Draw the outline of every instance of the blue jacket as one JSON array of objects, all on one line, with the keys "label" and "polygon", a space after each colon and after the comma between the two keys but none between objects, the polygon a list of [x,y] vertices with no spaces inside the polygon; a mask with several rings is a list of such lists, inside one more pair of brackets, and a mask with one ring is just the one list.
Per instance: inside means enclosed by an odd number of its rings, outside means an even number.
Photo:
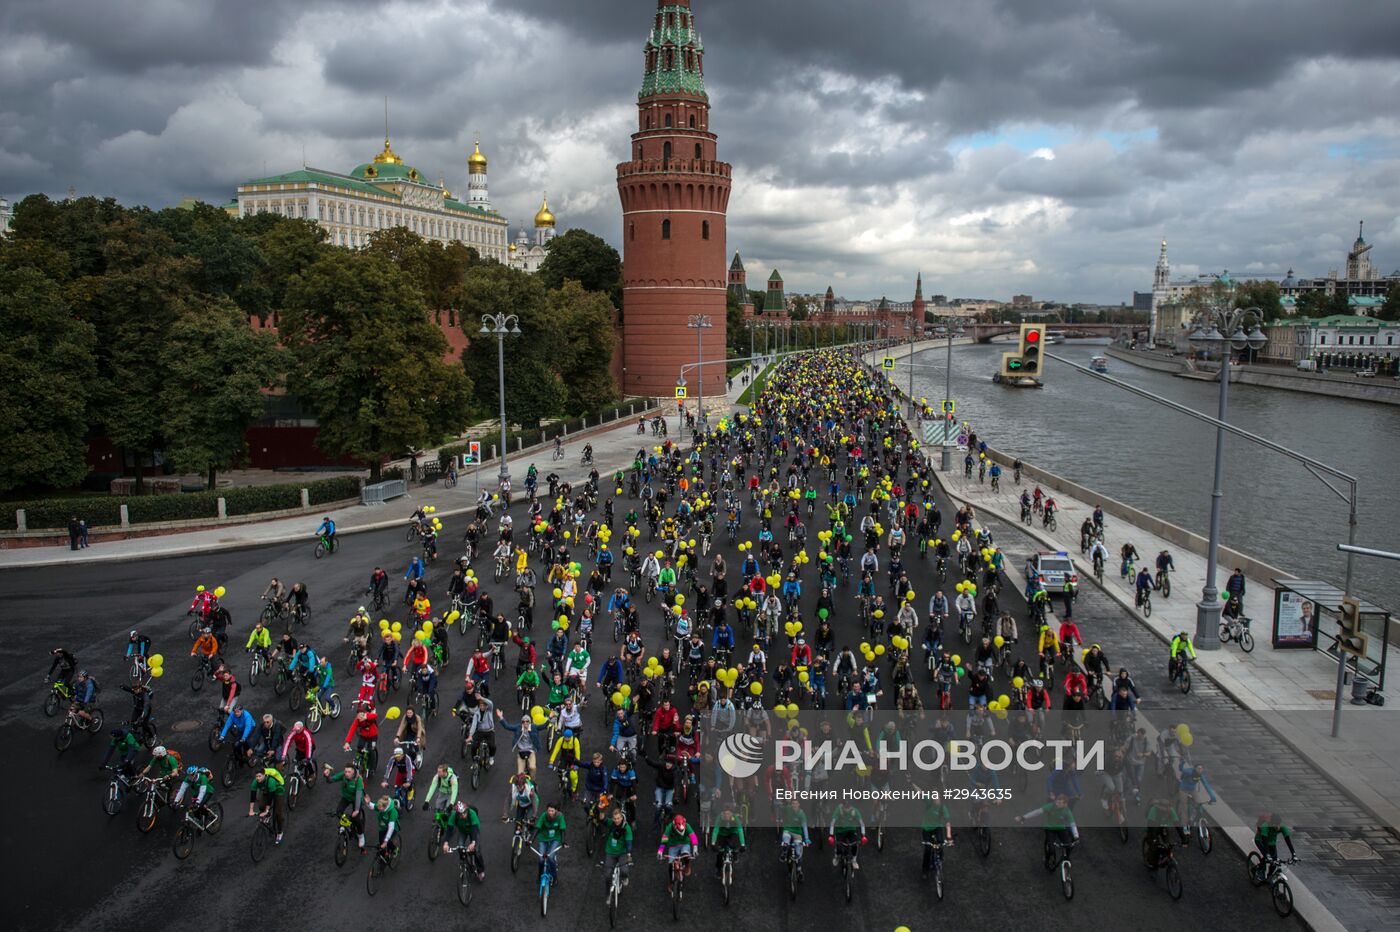
[{"label": "blue jacket", "polygon": [[304,653],[299,652],[289,666],[289,670],[295,672],[300,669],[304,669],[309,674],[314,673],[317,661],[317,657],[313,649],[308,646]]},{"label": "blue jacket", "polygon": [[1046,795],[1053,796],[1062,792],[1071,797],[1082,797],[1082,792],[1077,775],[1074,771],[1061,769],[1051,773],[1046,782]]},{"label": "blue jacket", "polygon": [[625,683],[625,669],[620,659],[616,655],[608,657],[601,665],[595,682],[600,685],[609,680],[618,685]]},{"label": "blue jacket", "polygon": [[735,636],[732,627],[725,623],[715,627],[713,631],[712,640],[712,648],[717,648],[722,646],[733,651],[735,644]]},{"label": "blue jacket", "polygon": [[424,568],[422,562],[419,558],[415,557],[411,561],[405,574],[405,579],[410,580],[414,580],[421,579],[424,574]]},{"label": "blue jacket", "polygon": [[336,530],[335,523],[327,517],[316,531],[318,535],[326,534],[327,535],[334,535]]},{"label": "blue jacket", "polygon": [[257,727],[256,719],[244,708],[240,714],[229,714],[220,733],[220,740],[224,739],[232,727],[238,731],[238,740],[247,742]]}]

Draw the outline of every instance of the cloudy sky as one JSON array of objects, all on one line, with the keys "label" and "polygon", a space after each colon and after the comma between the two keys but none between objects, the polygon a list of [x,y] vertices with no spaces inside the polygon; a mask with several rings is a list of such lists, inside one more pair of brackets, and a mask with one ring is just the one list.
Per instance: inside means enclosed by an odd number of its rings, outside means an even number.
[{"label": "cloudy sky", "polygon": [[[880,0],[695,0],[721,157],[735,165],[728,238],[758,280],[777,265],[792,289],[907,298],[921,268],[927,293],[1008,298],[1013,293],[1115,303],[1149,287],[1159,239],[1167,236],[1175,270],[1324,274],[1340,265],[1361,218],[1383,272],[1400,266],[1400,6],[1393,0]],[[426,173],[462,191],[474,130],[490,159],[492,200],[514,221],[529,220],[546,188],[563,226],[582,226],[622,245],[613,166],[627,155],[653,0],[240,0],[6,0],[0,17],[0,193],[13,200],[30,192],[101,194],[160,207],[189,194],[222,204],[243,180],[308,165],[345,172],[380,149],[386,95],[395,150]]]}]

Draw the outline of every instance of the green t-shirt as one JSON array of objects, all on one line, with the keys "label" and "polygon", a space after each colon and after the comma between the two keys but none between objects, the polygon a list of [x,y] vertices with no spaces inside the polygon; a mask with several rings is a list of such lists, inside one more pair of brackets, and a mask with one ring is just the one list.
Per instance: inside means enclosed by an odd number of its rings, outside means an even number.
[{"label": "green t-shirt", "polygon": [[551,818],[547,812],[543,812],[536,820],[536,836],[538,841],[543,842],[562,841],[566,828],[566,821],[562,812],[558,812]]},{"label": "green t-shirt", "polygon": [[623,854],[630,850],[633,842],[633,831],[630,825],[624,821],[620,828],[611,822],[607,823],[605,830],[605,844],[604,851],[606,855],[615,856]]},{"label": "green t-shirt", "polygon": [[458,814],[454,808],[450,823],[451,827],[465,836],[472,832],[480,829],[480,823],[477,813],[469,806],[464,814]]},{"label": "green t-shirt", "polygon": [[835,833],[848,832],[861,832],[863,828],[863,818],[858,809],[852,806],[840,806],[833,814],[833,824]]},{"label": "green t-shirt", "polygon": [[352,802],[359,798],[363,798],[365,788],[363,779],[357,774],[352,778],[347,779],[343,771],[333,774],[329,779],[330,783],[341,783],[340,790],[341,799]]},{"label": "green t-shirt", "polygon": [[710,841],[713,845],[720,839],[727,839],[733,837],[737,837],[741,846],[746,845],[744,828],[737,818],[731,815],[727,818],[722,816],[717,820],[712,828]]},{"label": "green t-shirt", "polygon": [[255,796],[259,791],[264,792],[271,796],[285,796],[285,781],[280,772],[273,768],[266,768],[261,772],[267,775],[261,786],[255,776],[250,786],[250,795]]},{"label": "green t-shirt", "polygon": [[924,811],[920,828],[925,831],[941,831],[952,820],[947,805],[940,802],[931,802]]},{"label": "green t-shirt", "polygon": [[388,829],[391,825],[398,826],[400,819],[400,815],[398,807],[395,802],[391,801],[384,809],[377,809],[376,813],[378,826],[381,837]]}]

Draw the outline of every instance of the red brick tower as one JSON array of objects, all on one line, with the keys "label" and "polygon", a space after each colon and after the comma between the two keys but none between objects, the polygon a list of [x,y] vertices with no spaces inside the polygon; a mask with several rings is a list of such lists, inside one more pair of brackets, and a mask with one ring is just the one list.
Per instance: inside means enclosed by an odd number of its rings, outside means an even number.
[{"label": "red brick tower", "polygon": [[912,327],[912,332],[921,332],[924,325],[926,310],[926,304],[922,290],[921,270],[916,277],[916,288],[911,310],[911,318],[909,322]]},{"label": "red brick tower", "polygon": [[[670,396],[682,365],[696,362],[695,331],[686,326],[690,315],[708,315],[712,328],[702,330],[704,361],[718,361],[704,370],[704,395],[718,398],[725,381],[726,308],[726,212],[730,189],[730,165],[716,160],[716,137],[709,129],[709,104],[703,81],[703,47],[689,0],[659,0],[653,27],[645,47],[645,77],[639,95],[639,129],[632,137],[631,160],[617,165],[618,188],[623,211],[624,273],[624,394]],[[692,398],[696,395],[696,371],[685,374]]]}]

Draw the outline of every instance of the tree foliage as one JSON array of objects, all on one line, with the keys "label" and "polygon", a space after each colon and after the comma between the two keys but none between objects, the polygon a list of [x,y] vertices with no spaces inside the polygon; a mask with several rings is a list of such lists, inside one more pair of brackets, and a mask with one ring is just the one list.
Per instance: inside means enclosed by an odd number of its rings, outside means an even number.
[{"label": "tree foliage", "polygon": [[1240,283],[1236,289],[1235,308],[1259,308],[1265,322],[1276,320],[1283,315],[1283,308],[1280,299],[1280,292],[1278,284],[1272,281],[1251,280]]},{"label": "tree foliage", "polygon": [[289,282],[278,330],[292,360],[287,385],[316,415],[319,426],[317,445],[328,454],[350,456],[369,462],[372,481],[378,481],[382,458],[403,454],[408,448],[458,433],[466,424],[471,385],[463,372],[442,360],[448,344],[442,332],[434,325],[419,290],[397,266],[379,255],[333,250]]},{"label": "tree foliage", "polygon": [[546,256],[536,274],[547,289],[559,289],[568,281],[577,281],[587,291],[605,292],[616,307],[621,305],[620,285],[622,270],[621,258],[616,250],[600,237],[581,229],[572,229],[554,239],[548,244]]},{"label": "tree foliage", "polygon": [[1390,287],[1385,302],[1377,314],[1378,319],[1390,321],[1400,320],[1400,283],[1393,283]]},{"label": "tree foliage", "polygon": [[516,315],[521,334],[506,334],[503,339],[505,370],[507,420],[525,427],[537,427],[541,420],[560,412],[568,396],[557,364],[569,355],[568,339],[559,323],[550,317],[548,295],[539,277],[495,263],[483,263],[467,271],[461,326],[471,342],[462,362],[477,386],[478,411],[489,418],[498,411],[500,398],[497,371],[497,336],[480,333],[483,315]]},{"label": "tree foliage", "polygon": [[565,390],[565,412],[572,415],[589,413],[617,400],[617,387],[610,371],[616,340],[613,324],[614,308],[606,293],[586,291],[580,283],[571,279],[561,288],[549,292],[546,301],[547,312],[558,328],[570,336],[565,341],[563,354],[555,362]]},{"label": "tree foliage", "polygon": [[1298,296],[1296,305],[1298,316],[1313,318],[1350,314],[1350,310],[1344,293],[1336,292],[1330,295],[1321,290],[1307,290]]}]

